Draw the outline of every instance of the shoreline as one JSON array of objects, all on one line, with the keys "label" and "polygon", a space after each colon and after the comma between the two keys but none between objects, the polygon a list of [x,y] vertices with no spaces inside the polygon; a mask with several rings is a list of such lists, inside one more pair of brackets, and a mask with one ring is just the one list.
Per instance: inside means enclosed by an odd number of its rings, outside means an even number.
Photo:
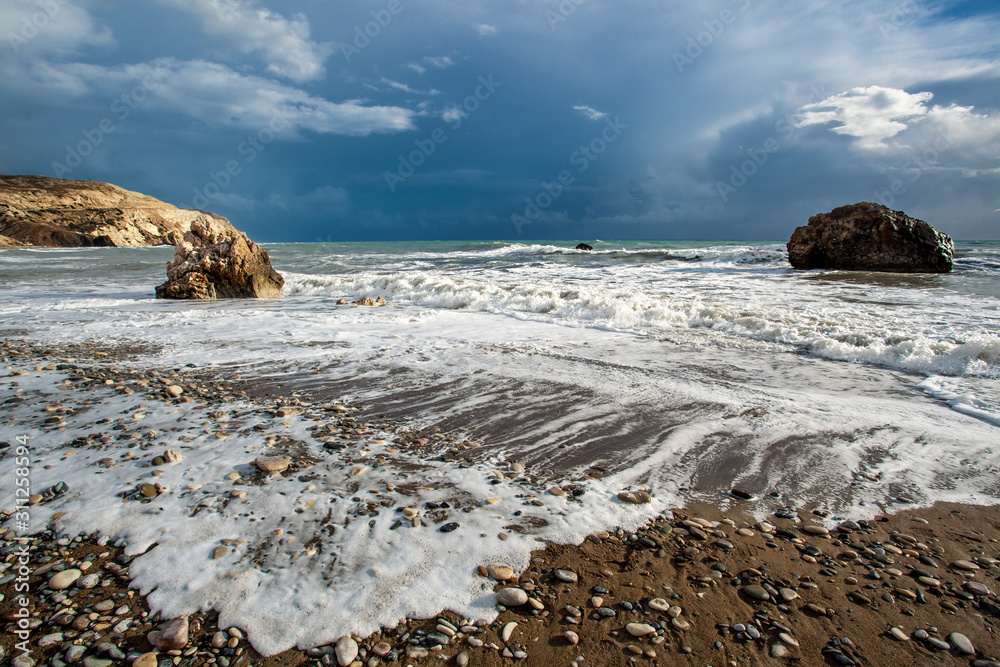
[{"label": "shoreline", "polygon": [[[453,613],[441,612],[451,626],[428,620],[410,620],[396,632],[375,634],[359,642],[367,664],[386,641],[398,653],[398,664],[430,665],[467,651],[472,665],[527,664],[590,664],[763,664],[845,664],[835,653],[856,664],[907,665],[944,657],[931,640],[945,641],[955,631],[971,640],[977,655],[966,659],[955,650],[948,651],[961,664],[1000,658],[1000,641],[992,631],[1000,608],[996,593],[1000,508],[947,504],[908,509],[870,521],[870,528],[834,536],[800,530],[804,522],[772,517],[770,529],[746,513],[754,504],[738,502],[723,510],[708,504],[672,510],[673,519],[657,519],[635,532],[615,534],[596,533],[579,545],[553,545],[531,554],[531,566],[516,579],[534,602],[502,611],[496,621],[471,632]],[[68,567],[94,553],[92,572],[100,575],[94,588],[69,587],[67,600],[47,600],[76,612],[66,626],[49,622],[68,615],[33,612],[42,623],[30,634],[34,652],[50,661],[83,635],[68,638],[67,632],[97,631],[84,658],[94,658],[88,667],[128,663],[129,653],[143,655],[149,647],[145,597],[127,589],[119,550],[92,537],[64,544],[55,534],[39,540],[35,554],[50,552],[54,561],[38,562],[29,583],[34,597],[52,572],[36,570],[63,559]],[[322,664],[324,651],[290,651],[260,659],[242,637],[227,637],[224,649],[214,647],[216,614],[193,615],[202,627],[190,635],[199,650],[181,658],[177,664],[248,664],[274,666]],[[57,351],[25,343],[23,349],[6,343],[7,363],[76,366],[93,362],[114,375],[107,363],[156,350],[85,345]],[[251,396],[238,378],[225,380],[206,373],[205,402]],[[10,626],[16,593],[13,579],[0,585],[0,611],[8,625],[1,641],[7,659],[15,657]],[[83,630],[66,630],[101,598],[117,596],[114,602],[128,601],[129,612],[119,616],[97,610]],[[135,625],[116,636],[104,637],[128,616],[136,617]],[[936,575],[937,585],[915,580],[914,567]],[[821,526],[821,518],[805,508],[796,513],[810,525]],[[748,586],[760,586],[768,598],[757,602],[745,592]],[[593,606],[594,585],[609,589],[598,608]],[[632,637],[625,624],[640,623],[649,635]],[[967,581],[977,582],[991,592],[982,596],[968,591]],[[40,651],[34,644],[61,631],[65,634]],[[576,573],[576,583],[557,580],[556,569]],[[7,565],[14,551],[6,533],[2,551]],[[754,625],[759,639],[747,628],[739,639],[735,624]],[[937,628],[927,639],[912,639],[912,632]],[[981,569],[965,570],[948,565],[967,560]],[[97,646],[111,639],[122,656]],[[891,627],[901,628],[905,642],[887,634]],[[567,630],[576,632],[580,643],[573,645],[565,637]],[[516,623],[506,643],[501,637],[510,622]],[[448,643],[436,651],[431,645],[445,637]],[[424,646],[405,647],[417,636]],[[108,382],[90,370],[94,382]],[[488,567],[492,563],[473,563],[469,568]],[[8,564],[0,580],[12,572]]]}]

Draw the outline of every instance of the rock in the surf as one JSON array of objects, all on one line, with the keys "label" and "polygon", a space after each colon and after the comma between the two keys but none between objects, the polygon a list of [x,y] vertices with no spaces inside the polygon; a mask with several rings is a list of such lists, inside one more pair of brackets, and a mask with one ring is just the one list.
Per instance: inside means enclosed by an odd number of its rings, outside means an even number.
[{"label": "rock in the surf", "polygon": [[924,221],[911,218],[901,211],[895,211],[879,204],[863,202],[840,207],[828,213],[811,216],[807,225],[796,229],[787,245],[789,261],[795,269],[829,269],[913,273],[945,273],[951,271],[954,245],[950,236],[939,231]]},{"label": "rock in the surf", "polygon": [[577,245],[575,249],[578,250],[587,251],[591,251],[595,249],[591,246],[585,243],[581,243]]},{"label": "rock in the surf", "polygon": [[184,235],[182,242],[175,247],[174,261],[167,265],[168,281],[156,287],[156,298],[212,300],[222,298],[279,298],[284,280],[271,266],[268,253],[248,238],[246,234],[230,227],[223,226],[209,216],[201,216],[191,224],[191,230]]}]

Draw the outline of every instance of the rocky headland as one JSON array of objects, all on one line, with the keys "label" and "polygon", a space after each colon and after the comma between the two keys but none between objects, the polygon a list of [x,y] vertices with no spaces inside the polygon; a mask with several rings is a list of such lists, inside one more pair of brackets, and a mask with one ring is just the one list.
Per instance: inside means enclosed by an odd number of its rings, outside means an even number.
[{"label": "rocky headland", "polygon": [[213,219],[217,225],[235,231],[229,221],[218,215],[197,210],[181,209],[152,197],[98,181],[79,181],[26,175],[22,176],[0,175],[0,247],[27,245],[39,247],[89,247],[175,245],[180,242],[195,220],[203,216]]},{"label": "rocky headland", "polygon": [[797,227],[787,245],[789,261],[795,269],[828,269],[912,273],[945,273],[951,271],[954,245],[950,236],[939,231],[926,222],[909,217],[901,211],[896,211],[879,204],[863,202],[840,207],[828,213],[811,216],[807,226]]}]

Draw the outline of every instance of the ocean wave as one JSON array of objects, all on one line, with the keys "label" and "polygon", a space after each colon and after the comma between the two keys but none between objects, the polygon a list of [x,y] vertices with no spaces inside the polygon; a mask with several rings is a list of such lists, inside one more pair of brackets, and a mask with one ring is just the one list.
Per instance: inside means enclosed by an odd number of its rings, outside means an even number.
[{"label": "ocean wave", "polygon": [[455,277],[429,272],[414,272],[383,274],[364,272],[350,275],[322,276],[286,274],[285,295],[332,297],[381,294],[395,304],[441,309],[478,311],[538,319],[564,325],[597,327],[664,337],[679,328],[704,330],[794,347],[825,358],[884,366],[909,372],[944,375],[997,376],[1000,372],[1000,337],[982,327],[961,331],[949,326],[934,327],[924,323],[875,316],[862,305],[845,304],[840,310],[820,309],[776,300],[770,305],[715,301],[697,296],[656,294],[623,286],[614,287]]}]

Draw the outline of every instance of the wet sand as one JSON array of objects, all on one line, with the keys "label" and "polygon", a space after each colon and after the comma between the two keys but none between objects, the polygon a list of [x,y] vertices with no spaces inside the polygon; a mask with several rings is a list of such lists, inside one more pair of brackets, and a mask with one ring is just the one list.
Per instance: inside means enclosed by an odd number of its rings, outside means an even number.
[{"label": "wet sand", "polygon": [[[873,516],[865,524],[841,524],[843,529],[824,534],[813,505],[758,521],[763,501],[728,500],[724,503],[688,504],[632,533],[598,533],[579,545],[554,545],[533,554],[531,567],[495,588],[517,587],[526,592],[529,602],[504,610],[493,624],[466,623],[444,608],[439,619],[409,619],[394,629],[356,640],[359,664],[434,665],[438,664],[615,665],[875,665],[988,664],[999,659],[1000,587],[1000,509],[946,504]],[[36,664],[60,665],[68,654],[89,667],[129,663],[152,650],[146,635],[163,620],[149,614],[144,598],[129,587],[128,556],[98,536],[63,536],[48,529],[30,539],[31,653]],[[190,642],[175,655],[159,652],[160,665],[287,665],[338,664],[332,646],[290,651],[262,659],[238,630],[220,637],[216,613],[206,610],[190,617]],[[67,372],[83,368],[95,383],[135,377],[110,362],[154,351],[81,346],[70,350],[45,349],[25,343],[6,344],[7,366],[62,365]],[[215,402],[266,395],[272,400],[309,389],[300,383],[284,387],[260,378],[250,381],[221,370],[202,370],[200,401]],[[0,545],[4,661],[16,658],[17,563],[18,536],[7,530]],[[48,589],[53,572],[80,567],[83,573],[98,575],[93,588]],[[396,405],[367,405],[369,418],[404,417],[406,400]],[[975,655],[963,655],[964,642],[956,632],[973,644]],[[469,569],[486,570],[492,563],[469,563]]]}]

